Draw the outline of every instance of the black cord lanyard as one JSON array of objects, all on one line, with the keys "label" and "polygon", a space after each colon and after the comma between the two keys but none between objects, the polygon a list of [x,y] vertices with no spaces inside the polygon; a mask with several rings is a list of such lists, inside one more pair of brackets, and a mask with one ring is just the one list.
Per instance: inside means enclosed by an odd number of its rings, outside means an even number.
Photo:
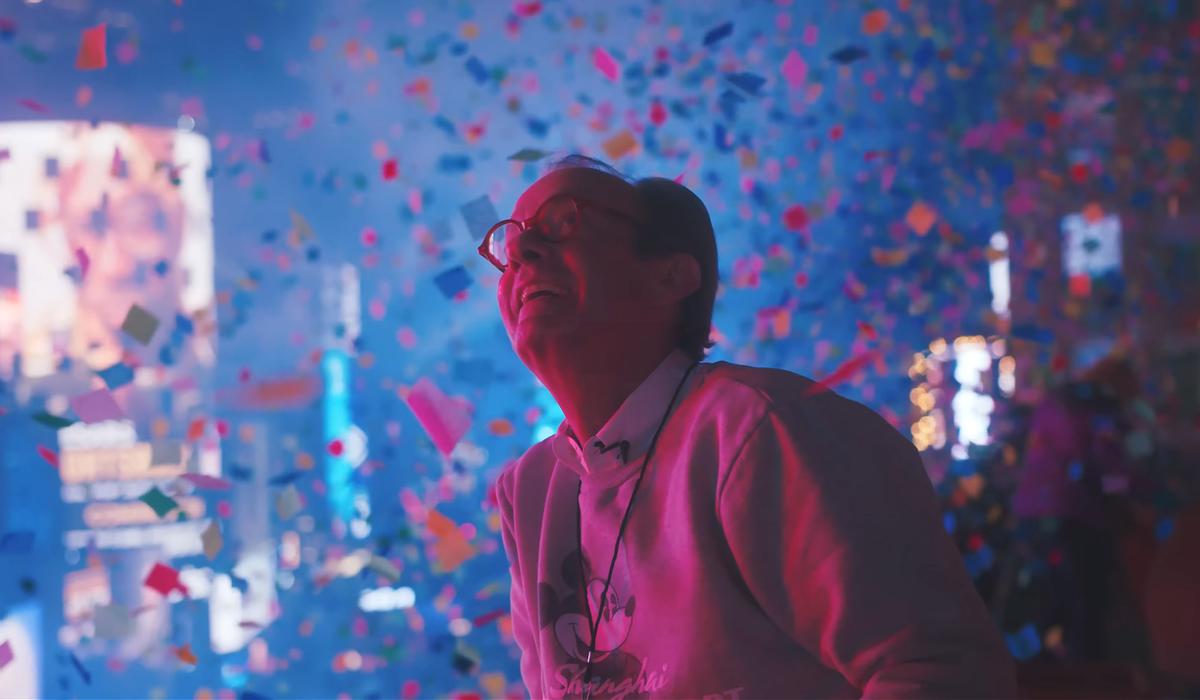
[{"label": "black cord lanyard", "polygon": [[[622,520],[615,544],[613,554],[605,584],[601,596],[601,603],[594,623],[590,611],[590,602],[587,595],[587,583],[583,568],[583,554],[581,520],[581,509],[579,502],[582,486],[582,478],[579,484],[576,501],[577,509],[577,541],[579,553],[579,573],[582,593],[589,624],[590,638],[584,682],[585,686],[590,685],[592,666],[592,658],[595,652],[596,636],[607,600],[607,594],[619,549],[620,541],[631,511],[632,505],[659,435],[681,390],[690,374],[700,363],[696,362],[687,371],[677,388],[660,425],[654,434]],[[590,697],[591,690],[589,686],[585,697]]]}]

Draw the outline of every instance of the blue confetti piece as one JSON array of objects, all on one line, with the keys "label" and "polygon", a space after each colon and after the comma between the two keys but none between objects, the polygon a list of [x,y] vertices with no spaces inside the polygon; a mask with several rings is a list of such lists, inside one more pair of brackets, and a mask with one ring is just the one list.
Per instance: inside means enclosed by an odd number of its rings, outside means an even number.
[{"label": "blue confetti piece", "polygon": [[535,118],[528,118],[525,123],[526,127],[530,133],[532,135],[537,138],[544,138],[548,131],[549,126],[545,121]]},{"label": "blue confetti piece", "polygon": [[763,77],[752,73],[744,72],[743,73],[725,74],[725,79],[736,87],[748,94],[754,96],[758,96],[758,91],[767,80]]},{"label": "blue confetti piece", "polygon": [[187,317],[181,314],[176,314],[175,319],[176,330],[181,333],[189,335],[193,333],[194,329],[193,321]]},{"label": "blue confetti piece", "polygon": [[169,270],[169,263],[165,260],[160,260],[154,265],[153,269],[159,277],[164,277]]},{"label": "blue confetti piece", "polygon": [[249,581],[231,572],[230,573],[231,585],[236,589],[243,593],[247,592],[249,587]]},{"label": "blue confetti piece", "polygon": [[854,46],[846,46],[830,54],[830,58],[835,61],[842,64],[848,64],[861,59],[867,56],[868,52],[864,49]]},{"label": "blue confetti piece", "polygon": [[[1049,343],[1053,341],[1053,335],[1050,330],[1036,326],[1032,324],[1017,324],[1012,327],[1011,332],[1012,337],[1018,339],[1039,343]],[[1026,290],[1032,289],[1032,285],[1027,285]]]},{"label": "blue confetti piece", "polygon": [[0,252],[0,289],[16,289],[18,285],[18,260],[15,254]]},{"label": "blue confetti piece", "polygon": [[460,265],[445,271],[441,273],[434,278],[434,283],[446,298],[452,298],[469,287],[473,281],[470,275],[464,267]]},{"label": "blue confetti piece", "polygon": [[955,532],[957,525],[957,519],[954,513],[948,512],[943,515],[943,526],[947,533],[953,534]]},{"label": "blue confetti piece", "polygon": [[70,658],[77,671],[87,685],[90,685],[91,681],[91,675],[81,663],[80,661],[73,652],[69,652]]},{"label": "blue confetti piece", "polygon": [[1072,461],[1068,467],[1068,476],[1071,481],[1078,481],[1081,479],[1083,472],[1083,464],[1079,461]]},{"label": "blue confetti piece", "polygon": [[995,560],[994,553],[989,546],[985,545],[977,551],[969,553],[963,559],[972,578],[976,578],[983,573],[990,569],[993,565]]},{"label": "blue confetti piece", "polygon": [[1035,656],[1041,651],[1041,642],[1039,634],[1033,624],[1029,623],[1013,634],[1006,635],[1006,641],[1012,655],[1019,660],[1026,660]]},{"label": "blue confetti piece", "polygon": [[731,35],[733,30],[733,22],[727,22],[708,31],[704,36],[703,43],[704,47],[709,47],[721,40]]},{"label": "blue confetti piece", "polygon": [[471,161],[470,156],[445,154],[438,159],[438,168],[440,172],[447,173],[459,173],[468,171],[471,166]]},{"label": "blue confetti piece", "polygon": [[452,137],[456,137],[458,136],[455,125],[448,119],[444,116],[439,114],[434,117],[434,124],[445,133]]},{"label": "blue confetti piece", "polygon": [[1165,517],[1160,519],[1156,525],[1155,534],[1157,540],[1162,541],[1170,537],[1174,530],[1174,519],[1169,517]]},{"label": "blue confetti piece", "polygon": [[132,368],[125,364],[118,362],[117,364],[97,372],[109,389],[115,389],[128,384],[133,380],[134,372]]},{"label": "blue confetti piece", "polygon": [[300,471],[296,470],[291,470],[270,478],[268,483],[274,486],[290,484],[300,478],[304,474]]},{"label": "blue confetti piece", "polygon": [[477,83],[485,83],[489,80],[489,75],[483,63],[475,56],[471,56],[467,61],[465,65],[466,69],[470,73]]},{"label": "blue confetti piece", "polygon": [[35,535],[33,531],[20,530],[7,532],[0,535],[0,553],[23,554],[31,553]]},{"label": "blue confetti piece", "polygon": [[460,206],[460,212],[467,226],[469,232],[474,240],[482,241],[488,229],[500,219],[496,209],[490,198],[486,194],[481,196]]}]

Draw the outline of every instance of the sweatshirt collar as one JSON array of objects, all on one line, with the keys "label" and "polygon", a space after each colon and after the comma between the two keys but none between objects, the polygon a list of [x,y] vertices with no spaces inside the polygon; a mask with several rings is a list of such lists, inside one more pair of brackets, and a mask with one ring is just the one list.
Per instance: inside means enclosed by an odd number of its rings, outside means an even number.
[{"label": "sweatshirt collar", "polygon": [[[581,445],[564,418],[551,442],[558,461],[587,481],[601,472],[617,474],[630,470],[644,457],[656,430],[663,419],[676,388],[693,361],[686,353],[676,348],[660,364],[626,399],[600,430]],[[628,462],[622,462],[622,447],[614,447],[602,453],[601,449],[613,446],[622,441],[628,441]]]}]

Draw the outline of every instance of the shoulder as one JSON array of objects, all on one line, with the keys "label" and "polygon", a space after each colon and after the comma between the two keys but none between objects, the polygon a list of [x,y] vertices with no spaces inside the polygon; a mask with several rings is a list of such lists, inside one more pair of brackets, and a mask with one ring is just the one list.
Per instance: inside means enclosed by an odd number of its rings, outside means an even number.
[{"label": "shoulder", "polygon": [[826,437],[838,435],[847,437],[867,434],[903,438],[883,417],[859,402],[843,397],[808,377],[784,369],[747,366],[724,362],[713,363],[705,378],[704,389],[718,411],[745,413],[756,425],[769,417],[795,431],[803,433],[817,432]]},{"label": "shoulder", "polygon": [[516,498],[515,494],[527,492],[531,489],[546,489],[555,459],[551,443],[553,435],[531,446],[524,454],[503,467],[496,479],[496,491],[502,508],[509,507]]}]

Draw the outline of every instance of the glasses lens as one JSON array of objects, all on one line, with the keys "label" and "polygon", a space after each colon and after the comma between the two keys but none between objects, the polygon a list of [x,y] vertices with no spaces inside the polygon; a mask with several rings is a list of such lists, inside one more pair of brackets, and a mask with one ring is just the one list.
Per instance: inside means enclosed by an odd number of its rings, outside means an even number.
[{"label": "glasses lens", "polygon": [[507,222],[493,231],[489,247],[492,255],[503,265],[507,266],[509,261],[508,256],[508,248],[517,240],[517,236],[520,232],[519,226],[514,222]]},{"label": "glasses lens", "polygon": [[[529,224],[538,233],[551,240],[559,241],[573,235],[578,225],[578,213],[571,199],[567,197],[557,197],[544,203],[537,213],[537,218]],[[509,249],[516,244],[517,236],[521,234],[521,227],[516,222],[507,222],[493,232],[490,244],[490,252],[502,265],[507,266],[509,262]]]}]

